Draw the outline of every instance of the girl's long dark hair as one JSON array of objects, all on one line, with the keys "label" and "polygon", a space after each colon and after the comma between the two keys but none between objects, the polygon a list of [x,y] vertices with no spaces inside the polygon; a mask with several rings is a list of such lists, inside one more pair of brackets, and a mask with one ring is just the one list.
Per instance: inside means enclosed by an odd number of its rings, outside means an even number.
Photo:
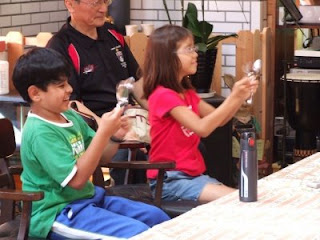
[{"label": "girl's long dark hair", "polygon": [[156,87],[160,85],[180,93],[187,89],[193,88],[188,77],[184,77],[181,83],[178,78],[181,67],[181,63],[176,53],[180,42],[189,38],[194,38],[188,29],[174,25],[166,25],[155,30],[154,32],[150,37],[146,48],[146,52],[143,70],[142,72],[144,96],[147,100]]}]

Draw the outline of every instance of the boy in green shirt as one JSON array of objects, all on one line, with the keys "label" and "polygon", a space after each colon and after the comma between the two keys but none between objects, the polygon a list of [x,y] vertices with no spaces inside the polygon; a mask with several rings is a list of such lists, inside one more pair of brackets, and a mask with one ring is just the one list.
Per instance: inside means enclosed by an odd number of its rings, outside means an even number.
[{"label": "boy in green shirt", "polygon": [[123,109],[119,108],[104,114],[101,118],[97,132],[92,130],[77,113],[69,109],[69,98],[73,89],[68,82],[70,67],[61,54],[51,49],[43,48],[34,48],[20,58],[16,64],[13,75],[13,81],[16,88],[25,101],[30,102],[31,108],[23,132],[21,147],[21,159],[24,171],[21,176],[24,191],[43,191],[45,196],[43,200],[33,203],[30,230],[29,236],[34,237],[57,239],[73,238],[80,239],[105,239],[114,237],[128,238],[146,230],[154,225],[170,219],[164,212],[153,206],[114,196],[105,196],[104,189],[94,186],[89,180],[100,160],[109,161],[116,152],[119,144],[111,141],[111,135],[121,139],[128,130],[128,122],[125,117],[121,117]]}]

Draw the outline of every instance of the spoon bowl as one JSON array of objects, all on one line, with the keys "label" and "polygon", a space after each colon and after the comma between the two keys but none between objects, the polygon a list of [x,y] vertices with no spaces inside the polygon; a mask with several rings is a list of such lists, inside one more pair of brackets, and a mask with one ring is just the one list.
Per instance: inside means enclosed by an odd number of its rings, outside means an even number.
[{"label": "spoon bowl", "polygon": [[128,105],[129,101],[129,96],[133,88],[134,78],[132,77],[128,78],[128,79],[120,81],[117,86],[116,89],[117,107],[120,107]]},{"label": "spoon bowl", "polygon": [[[260,75],[261,69],[261,64],[262,66],[261,59],[257,59],[257,61],[256,59],[252,66],[252,69],[248,74],[249,77],[253,77],[252,80],[256,78],[256,77]],[[253,97],[253,93],[251,93],[251,95],[249,99],[246,100],[247,104],[252,104]]]},{"label": "spoon bowl", "polygon": [[255,74],[259,74],[261,70],[261,64],[262,66],[261,59],[257,59],[253,64],[253,65],[252,69]]}]

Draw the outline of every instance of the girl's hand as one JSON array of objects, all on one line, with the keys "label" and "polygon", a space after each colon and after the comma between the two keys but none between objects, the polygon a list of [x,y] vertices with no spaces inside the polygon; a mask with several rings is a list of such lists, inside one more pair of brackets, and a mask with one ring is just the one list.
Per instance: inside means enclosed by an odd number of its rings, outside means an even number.
[{"label": "girl's hand", "polygon": [[241,79],[234,84],[231,95],[232,95],[237,98],[238,98],[242,101],[244,101],[250,97],[250,95],[255,93],[258,87],[259,83],[260,82],[253,77],[254,76],[248,77],[246,76]]}]

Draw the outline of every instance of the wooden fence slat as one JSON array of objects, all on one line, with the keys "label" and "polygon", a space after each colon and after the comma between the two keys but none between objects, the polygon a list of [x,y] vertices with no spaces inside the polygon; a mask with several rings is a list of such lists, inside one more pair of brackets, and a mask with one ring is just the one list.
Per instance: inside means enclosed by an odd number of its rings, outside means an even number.
[{"label": "wooden fence slat", "polygon": [[128,36],[124,36],[125,41],[129,48],[130,48],[130,37]]},{"label": "wooden fence slat", "polygon": [[41,47],[45,47],[50,39],[52,38],[53,34],[49,32],[42,32],[38,33],[37,37],[36,35],[37,42],[36,46]]},{"label": "wooden fence slat", "polygon": [[236,44],[237,38],[232,37],[230,38],[229,38],[221,40],[217,46],[218,50],[215,64],[214,71],[212,79],[211,90],[215,91],[217,94],[221,95],[222,77],[222,45],[225,44]]},{"label": "wooden fence slat", "polygon": [[242,78],[246,73],[245,72],[246,65],[252,63],[253,61],[253,47],[252,49],[253,43],[253,35],[250,31],[244,30],[246,31],[240,31],[238,34],[238,38],[236,44],[236,79],[238,80]]},{"label": "wooden fence slat", "polygon": [[134,33],[130,38],[130,48],[140,67],[143,67],[146,46],[148,41],[148,37],[143,33]]},{"label": "wooden fence slat", "polygon": [[215,91],[217,94],[221,95],[221,90],[222,72],[222,41],[220,41],[217,47],[218,48],[215,65],[212,79],[211,90]]},{"label": "wooden fence slat", "polygon": [[[262,119],[262,111],[263,113],[262,106],[262,95],[263,89],[260,85],[253,97],[253,114],[261,125]],[[257,31],[252,32],[253,38],[253,43],[252,47],[253,51],[253,57],[252,62],[253,62],[258,59],[262,59],[261,50],[262,43],[261,34],[259,30],[255,30]]]}]

